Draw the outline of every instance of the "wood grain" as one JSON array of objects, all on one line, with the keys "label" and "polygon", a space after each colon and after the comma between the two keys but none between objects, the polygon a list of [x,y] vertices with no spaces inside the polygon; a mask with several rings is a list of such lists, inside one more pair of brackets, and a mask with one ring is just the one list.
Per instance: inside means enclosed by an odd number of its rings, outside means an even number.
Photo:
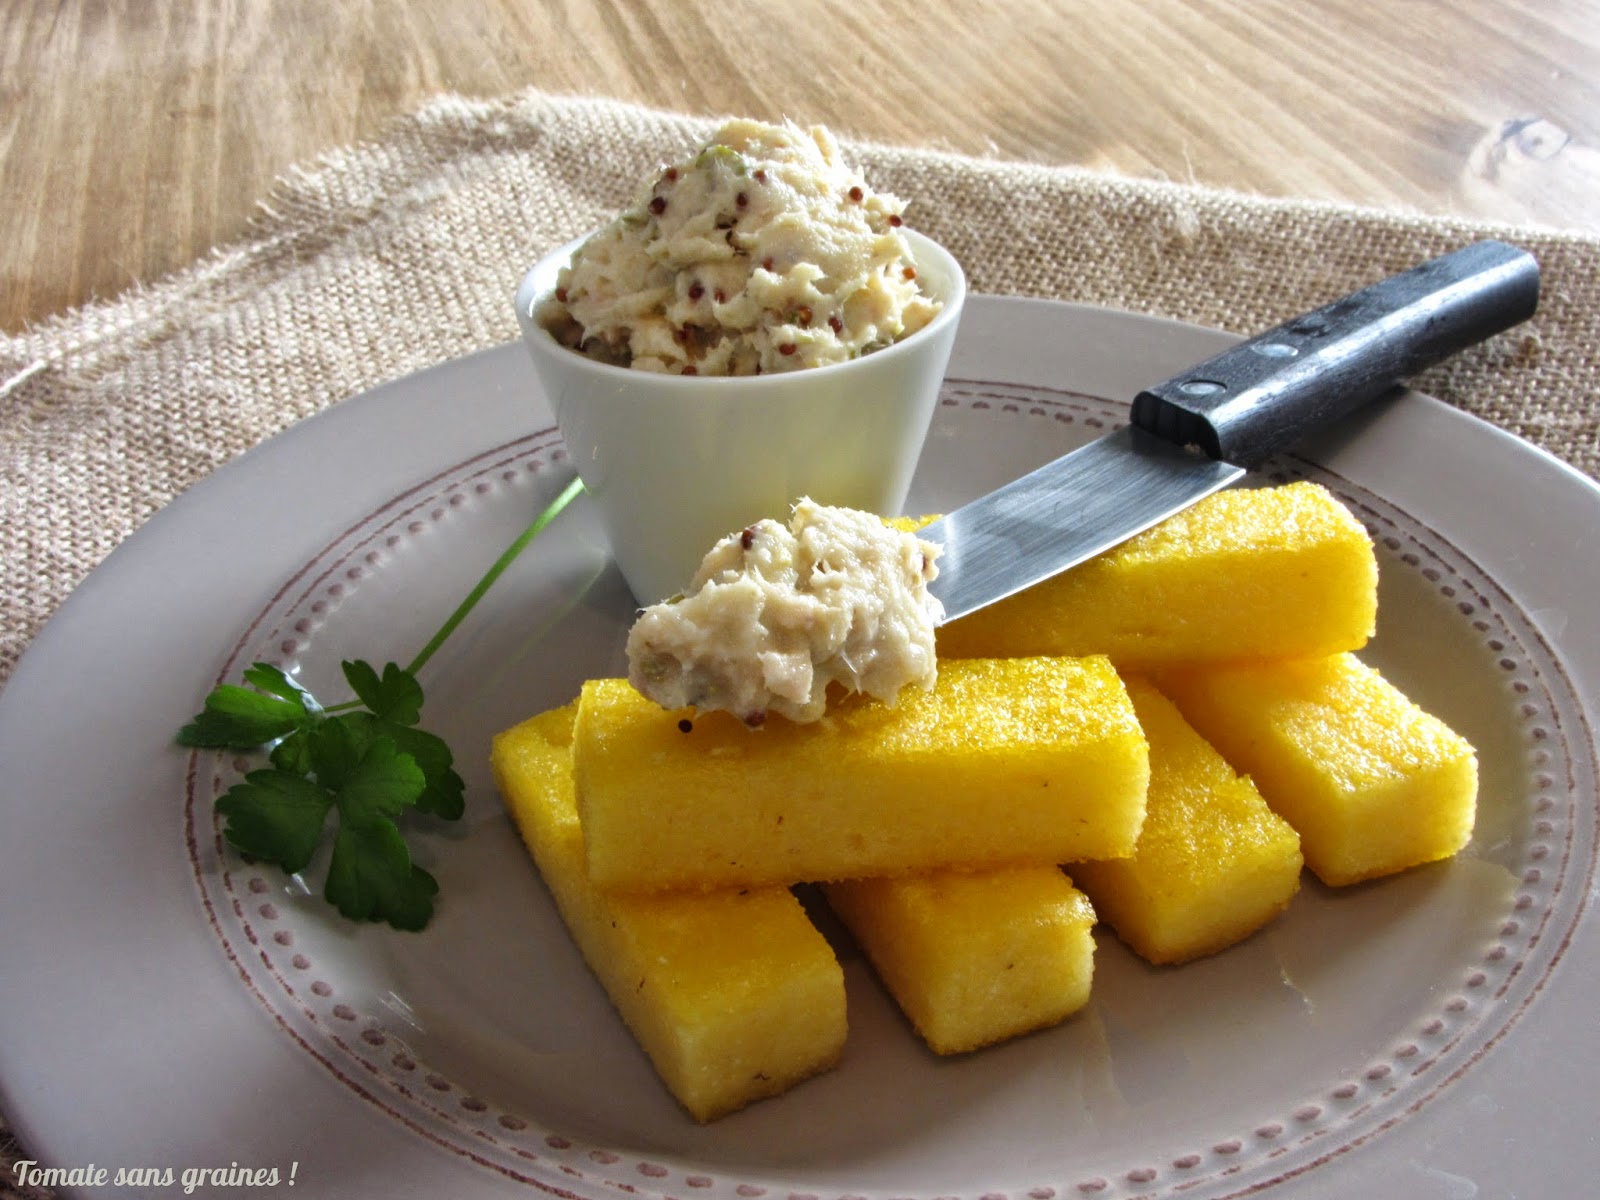
[{"label": "wood grain", "polygon": [[0,323],[8,331],[169,272],[244,234],[256,203],[287,165],[376,134],[387,120],[443,90],[484,97],[531,85],[553,92],[605,95],[698,114],[788,115],[859,138],[1186,180],[1249,191],[1588,229],[1600,229],[1600,0],[1372,4],[1369,0],[1144,0],[949,0],[935,6],[910,0],[347,0],[343,2],[224,0],[17,0],[0,7]]}]

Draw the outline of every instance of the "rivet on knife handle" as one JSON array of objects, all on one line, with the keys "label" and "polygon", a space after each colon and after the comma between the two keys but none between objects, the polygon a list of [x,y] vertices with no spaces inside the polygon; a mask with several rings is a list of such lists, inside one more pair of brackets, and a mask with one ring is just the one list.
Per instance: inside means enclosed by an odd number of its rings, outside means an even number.
[{"label": "rivet on knife handle", "polygon": [[1137,395],[1130,416],[1134,425],[1175,444],[1197,446],[1210,457],[1252,468],[1311,432],[1380,397],[1400,382],[1466,347],[1509,328],[1533,315],[1539,296],[1539,267],[1530,253],[1499,241],[1481,241],[1392,277],[1287,322]]}]

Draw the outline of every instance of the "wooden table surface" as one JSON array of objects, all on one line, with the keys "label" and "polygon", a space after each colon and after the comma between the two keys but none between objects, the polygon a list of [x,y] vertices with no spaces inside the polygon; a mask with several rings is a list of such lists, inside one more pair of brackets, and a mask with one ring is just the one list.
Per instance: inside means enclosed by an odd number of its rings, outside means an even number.
[{"label": "wooden table surface", "polygon": [[1600,230],[1600,0],[1406,0],[1382,5],[1371,0],[721,0],[161,0],[11,0],[0,7],[0,327],[9,332],[84,302],[156,279],[245,234],[255,204],[288,165],[379,132],[387,119],[444,90],[484,97],[534,85],[551,92],[606,95],[697,114],[735,113],[827,123],[842,135],[1183,180],[1249,191]]}]

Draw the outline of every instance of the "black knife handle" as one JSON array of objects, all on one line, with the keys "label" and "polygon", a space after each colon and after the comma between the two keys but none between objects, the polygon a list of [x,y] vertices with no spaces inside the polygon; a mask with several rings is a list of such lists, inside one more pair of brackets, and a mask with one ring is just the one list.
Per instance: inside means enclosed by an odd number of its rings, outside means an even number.
[{"label": "black knife handle", "polygon": [[1248,340],[1135,397],[1131,423],[1172,443],[1197,446],[1209,456],[1251,468],[1297,442],[1309,433],[1378,398],[1403,379],[1530,317],[1536,308],[1540,281],[1538,264],[1530,253],[1498,241],[1481,241],[1360,290]]}]

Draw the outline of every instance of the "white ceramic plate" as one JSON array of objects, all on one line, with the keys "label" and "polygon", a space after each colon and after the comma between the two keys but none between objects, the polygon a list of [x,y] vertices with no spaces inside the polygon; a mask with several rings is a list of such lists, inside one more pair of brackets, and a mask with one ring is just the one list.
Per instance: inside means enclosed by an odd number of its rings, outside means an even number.
[{"label": "white ceramic plate", "polygon": [[[1410,396],[1267,473],[1323,481],[1372,527],[1382,555],[1380,633],[1366,657],[1480,747],[1484,782],[1476,837],[1456,861],[1339,893],[1309,882],[1284,918],[1243,946],[1180,970],[1149,970],[1102,932],[1093,1004],[1065,1026],[955,1061],[925,1051],[846,946],[852,1037],[838,1070],[708,1127],[694,1126],[665,1093],[572,949],[496,798],[485,763],[491,733],[573,694],[581,678],[618,670],[631,604],[582,500],[533,547],[427,670],[425,724],[448,738],[469,787],[466,820],[416,838],[443,888],[440,914],[420,936],[343,923],[302,886],[221,851],[210,806],[242,764],[173,747],[170,736],[212,685],[259,657],[298,667],[314,691],[332,695],[340,657],[407,660],[478,574],[570,474],[519,345],[448,364],[349,401],[243,457],[173,504],[97,570],[35,643],[0,701],[4,821],[0,852],[0,1086],[18,1132],[48,1165],[144,1168],[274,1168],[301,1193],[489,1197],[544,1189],[571,1196],[836,1198],[1238,1196],[1265,1190],[1301,1197],[1579,1195],[1600,1170],[1592,1123],[1600,1049],[1593,1011],[1600,956],[1594,920],[1600,648],[1580,617],[1600,591],[1600,489],[1524,444],[1424,397]],[[979,297],[970,306],[910,508],[948,509],[1112,426],[1133,391],[1223,347],[1224,335],[1119,313]]]}]

